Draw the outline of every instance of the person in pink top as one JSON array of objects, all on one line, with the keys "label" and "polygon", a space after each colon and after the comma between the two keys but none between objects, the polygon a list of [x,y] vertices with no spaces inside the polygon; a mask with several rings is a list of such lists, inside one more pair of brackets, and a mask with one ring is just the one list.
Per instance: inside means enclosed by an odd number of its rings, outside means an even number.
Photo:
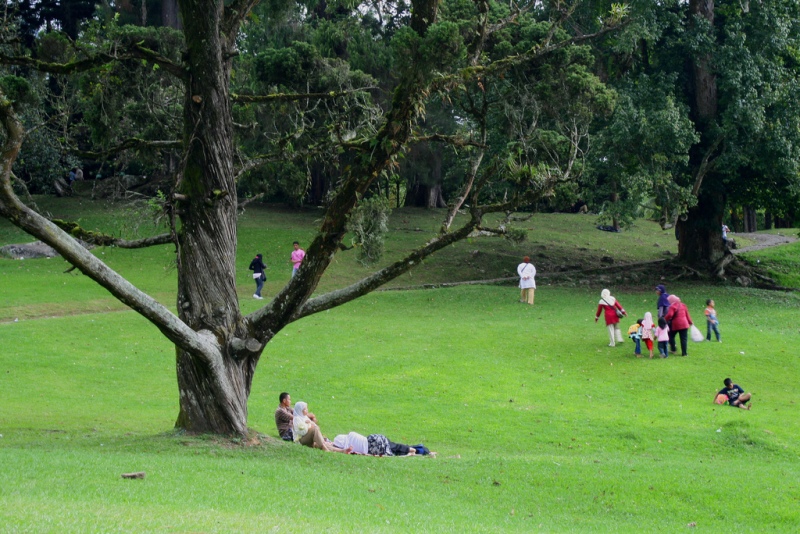
[{"label": "person in pink top", "polygon": [[296,273],[300,266],[306,254],[305,251],[300,248],[299,242],[295,241],[294,240],[293,245],[294,250],[291,254],[291,261],[293,265],[292,278]]},{"label": "person in pink top", "polygon": [[655,333],[658,344],[659,355],[663,358],[668,358],[669,327],[665,319],[662,317],[658,319],[658,325],[655,329]]},{"label": "person in pink top", "polygon": [[670,327],[669,338],[671,353],[676,353],[676,347],[675,338],[676,334],[680,336],[681,352],[681,356],[687,356],[687,350],[688,330],[693,323],[686,306],[676,295],[669,295],[668,300],[670,305],[664,318],[668,323]]}]

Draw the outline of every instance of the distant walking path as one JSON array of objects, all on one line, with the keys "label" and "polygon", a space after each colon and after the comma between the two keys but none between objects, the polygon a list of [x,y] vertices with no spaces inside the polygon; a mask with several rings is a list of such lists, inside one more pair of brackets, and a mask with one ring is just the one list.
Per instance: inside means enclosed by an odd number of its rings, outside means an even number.
[{"label": "distant walking path", "polygon": [[748,252],[774,246],[795,242],[799,239],[794,236],[788,236],[763,233],[736,233],[731,235],[735,238],[739,237],[758,242],[754,245],[748,246],[733,250],[732,252],[736,254],[743,252]]}]

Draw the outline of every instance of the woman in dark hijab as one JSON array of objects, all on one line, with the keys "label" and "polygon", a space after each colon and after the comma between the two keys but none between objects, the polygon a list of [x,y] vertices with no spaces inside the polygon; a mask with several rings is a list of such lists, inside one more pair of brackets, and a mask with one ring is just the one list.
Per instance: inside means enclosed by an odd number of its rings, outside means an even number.
[{"label": "woman in dark hijab", "polygon": [[655,289],[658,295],[657,308],[658,318],[662,317],[666,314],[670,304],[668,300],[668,294],[664,285],[657,285]]},{"label": "woman in dark hijab", "polygon": [[262,300],[261,292],[266,278],[264,271],[267,267],[263,262],[263,256],[259,252],[249,265],[249,270],[254,271],[253,278],[256,283],[256,291],[253,296],[255,299]]}]

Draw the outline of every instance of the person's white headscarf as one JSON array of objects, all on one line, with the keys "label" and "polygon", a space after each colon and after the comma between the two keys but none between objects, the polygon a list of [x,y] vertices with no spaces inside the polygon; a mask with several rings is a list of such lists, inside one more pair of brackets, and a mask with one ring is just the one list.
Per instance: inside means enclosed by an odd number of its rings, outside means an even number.
[{"label": "person's white headscarf", "polygon": [[334,439],[334,445],[341,449],[346,449],[352,447],[353,452],[361,454],[368,454],[368,441],[366,437],[355,432],[351,432],[346,435],[337,435]]},{"label": "person's white headscarf", "polygon": [[611,295],[609,289],[603,289],[601,293],[601,298],[599,304],[603,305],[603,304],[607,305],[612,306],[616,303],[616,299]]},{"label": "person's white headscarf", "polygon": [[652,328],[654,324],[652,319],[652,315],[650,312],[646,312],[643,319],[642,324],[643,329],[646,330],[652,329]]},{"label": "person's white headscarf", "polygon": [[307,408],[307,403],[300,401],[296,402],[294,407],[293,430],[294,441],[298,441],[302,437],[308,432],[309,425],[310,421],[304,412]]}]

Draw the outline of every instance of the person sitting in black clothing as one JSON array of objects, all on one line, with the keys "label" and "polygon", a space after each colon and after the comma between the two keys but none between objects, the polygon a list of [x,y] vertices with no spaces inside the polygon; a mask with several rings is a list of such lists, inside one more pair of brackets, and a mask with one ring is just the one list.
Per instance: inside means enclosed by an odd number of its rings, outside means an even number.
[{"label": "person sitting in black clothing", "polygon": [[730,378],[725,378],[724,383],[725,387],[718,392],[717,396],[724,395],[728,398],[728,403],[731,407],[735,407],[749,410],[751,407],[746,404],[751,398],[751,394],[744,391],[738,384],[734,384]]}]

